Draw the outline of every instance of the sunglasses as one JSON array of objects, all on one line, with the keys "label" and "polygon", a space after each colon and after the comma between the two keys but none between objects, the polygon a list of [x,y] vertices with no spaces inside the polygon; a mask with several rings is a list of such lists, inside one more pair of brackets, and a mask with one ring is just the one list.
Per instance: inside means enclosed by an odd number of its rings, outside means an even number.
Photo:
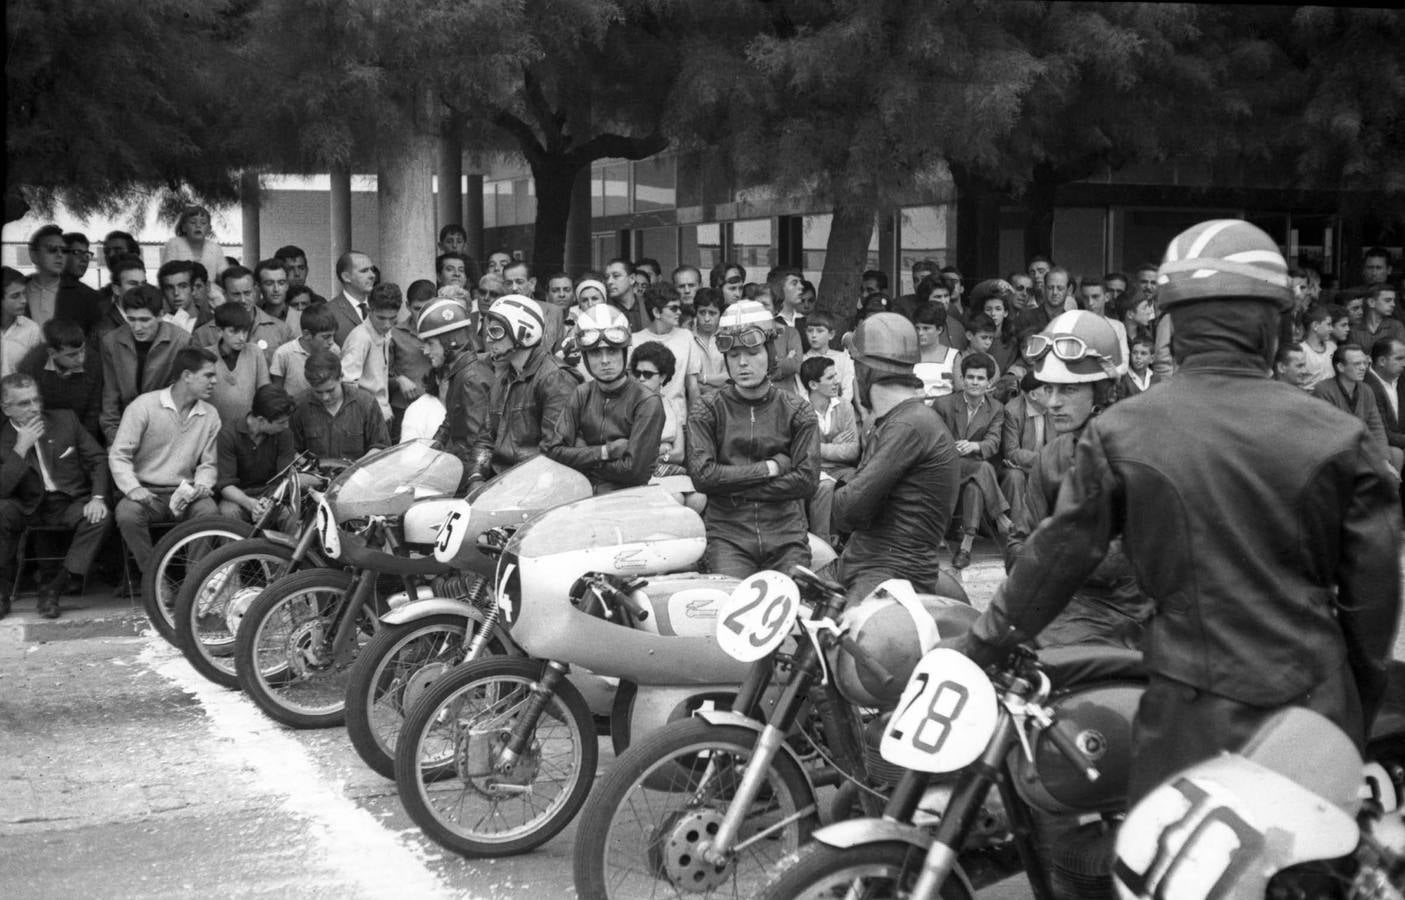
[{"label": "sunglasses", "polygon": [[631,371],[631,374],[638,379],[645,380],[652,379],[660,376],[660,372],[653,370],[645,370],[636,368]]},{"label": "sunglasses", "polygon": [[766,334],[759,329],[749,329],[736,334],[718,334],[715,338],[715,344],[718,350],[724,353],[728,352],[735,347],[739,347],[751,349],[762,346],[766,341]]},{"label": "sunglasses", "polygon": [[1026,339],[1023,350],[1027,361],[1034,362],[1052,352],[1055,357],[1063,361],[1074,362],[1087,358],[1096,359],[1106,359],[1104,355],[1094,350],[1081,338],[1071,335],[1053,335],[1035,334]]},{"label": "sunglasses", "polygon": [[585,349],[593,348],[603,340],[607,344],[615,346],[623,346],[629,342],[631,335],[627,329],[620,327],[611,327],[603,329],[586,329],[577,333],[577,341],[578,345]]}]

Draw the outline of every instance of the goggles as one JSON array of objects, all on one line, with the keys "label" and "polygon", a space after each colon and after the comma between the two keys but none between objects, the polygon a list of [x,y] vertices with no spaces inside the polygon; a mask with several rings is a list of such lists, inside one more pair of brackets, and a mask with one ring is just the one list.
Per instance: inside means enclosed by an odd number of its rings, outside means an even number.
[{"label": "goggles", "polygon": [[591,349],[603,341],[608,345],[620,348],[629,342],[631,335],[627,329],[620,327],[611,327],[603,329],[585,329],[577,332],[577,344],[584,349]]},{"label": "goggles", "polygon": [[750,328],[737,333],[720,333],[715,336],[715,344],[718,350],[725,354],[735,347],[752,348],[760,347],[766,343],[767,339],[765,332],[757,328]]},{"label": "goggles", "polygon": [[1050,335],[1034,334],[1027,338],[1023,347],[1024,356],[1031,364],[1051,352],[1055,357],[1066,362],[1075,362],[1085,359],[1094,359],[1101,360],[1108,359],[1105,355],[1091,348],[1083,339],[1073,335],[1063,334]]},{"label": "goggles", "polygon": [[508,332],[506,326],[497,321],[489,321],[486,325],[484,331],[485,337],[490,340],[500,340],[507,336]]}]

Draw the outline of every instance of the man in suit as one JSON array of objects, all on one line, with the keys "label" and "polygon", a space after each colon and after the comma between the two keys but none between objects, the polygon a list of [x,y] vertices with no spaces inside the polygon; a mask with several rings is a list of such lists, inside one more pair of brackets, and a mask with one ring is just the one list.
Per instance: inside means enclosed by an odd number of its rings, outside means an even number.
[{"label": "man in suit", "polygon": [[337,320],[336,343],[340,346],[344,344],[349,333],[363,322],[369,314],[368,299],[376,280],[373,261],[367,254],[351,251],[342,255],[337,261],[336,272],[341,290],[327,302]]},{"label": "man in suit", "polygon": [[1376,341],[1371,347],[1371,365],[1367,373],[1365,381],[1375,398],[1378,412],[1385,431],[1388,445],[1405,451],[1405,429],[1402,429],[1401,418],[1402,406],[1399,379],[1405,368],[1405,342],[1396,337],[1385,337]]},{"label": "man in suit", "polygon": [[994,359],[983,353],[973,353],[962,359],[960,366],[963,380],[963,390],[935,399],[932,406],[951,432],[960,461],[960,479],[959,512],[963,539],[953,557],[953,567],[959,569],[968,566],[974,538],[983,519],[992,521],[1003,544],[1010,530],[1009,505],[999,487],[995,467],[999,463],[1005,408],[988,394],[997,369]]},{"label": "man in suit", "polygon": [[1044,446],[1056,435],[1050,415],[1043,402],[1047,389],[1029,372],[1021,380],[1019,392],[1005,405],[1001,441],[1001,464],[998,471],[998,482],[1004,496],[1011,501],[1023,496],[1031,468],[1037,461]]},{"label": "man in suit", "polygon": [[58,574],[40,588],[39,611],[45,618],[58,618],[60,596],[73,590],[83,579],[112,524],[105,501],[109,483],[105,452],[69,410],[45,412],[35,379],[19,372],[0,379],[0,410],[6,419],[0,426],[0,593],[0,618],[9,613],[17,537],[28,525],[57,525],[75,530],[70,546]]}]

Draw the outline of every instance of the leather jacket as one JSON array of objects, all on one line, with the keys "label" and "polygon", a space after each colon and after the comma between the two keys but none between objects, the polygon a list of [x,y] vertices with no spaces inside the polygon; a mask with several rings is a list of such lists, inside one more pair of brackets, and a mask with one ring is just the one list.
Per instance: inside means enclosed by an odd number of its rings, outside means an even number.
[{"label": "leather jacket", "polygon": [[447,365],[443,374],[442,398],[446,409],[445,418],[436,434],[436,441],[448,451],[459,457],[464,463],[466,476],[476,467],[474,450],[486,423],[491,385],[495,381],[492,367],[487,358],[465,348],[458,356]]},{"label": "leather jacket", "polygon": [[932,590],[939,573],[937,547],[948,527],[959,487],[959,461],[952,436],[938,415],[926,406],[922,398],[915,397],[898,404],[877,421],[865,444],[857,470],[834,494],[832,521],[836,531],[851,532],[841,559],[846,587],[862,572],[878,568],[888,572],[890,577],[910,579],[923,590]]},{"label": "leather jacket", "polygon": [[[598,487],[603,483],[617,487],[646,485],[656,468],[665,416],[663,402],[658,393],[635,379],[627,377],[618,389],[609,392],[597,381],[579,385],[558,420],[554,431],[541,441],[541,452],[553,460],[581,471]],[[617,439],[628,439],[628,448],[621,458],[603,460],[600,448]]]},{"label": "leather jacket", "polygon": [[1368,714],[1379,698],[1400,612],[1398,487],[1360,421],[1265,375],[1262,360],[1234,352],[1207,352],[1188,357],[1169,383],[1114,406],[1089,423],[1077,445],[1072,468],[1063,481],[1054,513],[1024,544],[1009,578],[972,631],[975,648],[1005,647],[1037,635],[1102,561],[1112,540],[1121,534],[1125,553],[1155,608],[1147,627],[1144,653],[1149,671],[1242,703],[1268,707],[1289,704],[1332,677],[1346,659],[1351,665]]},{"label": "leather jacket", "polygon": [[486,427],[479,435],[476,448],[480,465],[477,472],[484,474],[480,463],[490,450],[493,473],[500,473],[539,454],[543,437],[554,433],[558,419],[580,381],[580,377],[551,354],[543,344],[532,348],[520,371],[508,365],[497,368],[489,399],[489,414]]}]

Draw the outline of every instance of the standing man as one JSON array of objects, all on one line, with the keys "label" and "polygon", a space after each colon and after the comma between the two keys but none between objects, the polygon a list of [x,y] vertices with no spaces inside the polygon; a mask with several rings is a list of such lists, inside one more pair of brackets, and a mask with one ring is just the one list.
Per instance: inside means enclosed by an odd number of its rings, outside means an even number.
[{"label": "standing man", "polygon": [[908,578],[916,590],[964,598],[960,585],[941,572],[935,550],[947,530],[957,497],[960,465],[951,434],[921,397],[922,381],[913,372],[920,355],[914,324],[898,313],[880,313],[864,319],[844,342],[854,364],[857,397],[865,430],[871,428],[855,473],[834,491],[833,529],[851,534],[839,561],[840,576],[851,602],[858,602],[887,578]]},{"label": "standing man", "polygon": [[[1015,332],[1021,340],[1030,334],[1035,334],[1043,330],[1052,320],[1065,311],[1065,303],[1068,298],[1069,283],[1069,273],[1061,267],[1047,269],[1042,282],[1035,281],[1041,302],[1019,314],[1015,321]],[[1039,257],[1030,263],[1036,265]]]},{"label": "standing man", "polygon": [[[305,252],[299,247],[292,245],[287,245],[279,248],[273,256],[282,261],[287,275],[288,287],[306,286],[308,271],[308,262]],[[324,298],[313,292],[310,303],[326,302]]]},{"label": "standing man", "polygon": [[214,317],[212,309],[202,319],[202,310],[196,305],[193,287],[193,263],[187,260],[171,260],[161,266],[157,273],[158,285],[165,301],[166,312],[162,318],[189,333]]},{"label": "standing man", "polygon": [[[247,340],[265,356],[265,366],[270,365],[279,347],[298,337],[301,331],[296,332],[284,322],[271,316],[257,305],[259,292],[253,271],[241,266],[232,266],[225,269],[219,277],[226,299],[226,303],[239,303],[249,312],[253,320]],[[211,321],[196,329],[191,336],[192,342],[198,345],[212,348],[218,345],[221,332],[215,322]]]},{"label": "standing man", "polygon": [[191,342],[191,336],[176,326],[161,319],[164,301],[159,291],[150,285],[141,284],[122,295],[121,302],[126,321],[123,327],[110,331],[101,339],[102,405],[100,423],[108,445],[113,441],[126,408],[142,393],[157,390],[170,383],[179,352]]},{"label": "standing man", "polygon": [[[153,547],[149,527],[154,524],[219,513],[212,495],[218,477],[216,440],[220,427],[219,415],[208,402],[216,383],[216,356],[209,348],[185,347],[175,355],[172,386],[141,394],[125,409],[108,454],[114,484],[124,496],[117,505],[115,519],[124,541],[143,573],[150,566]],[[183,500],[174,496],[184,482],[193,486],[193,494]]]},{"label": "standing man", "polygon": [[[262,301],[261,306],[266,314],[277,320],[287,322],[289,318],[287,299],[290,283],[284,263],[275,257],[259,262],[254,270]],[[300,332],[293,322],[289,327],[294,332],[293,336]]]},{"label": "standing man", "polygon": [[63,235],[66,251],[65,273],[75,279],[81,280],[87,273],[92,257],[89,240],[82,232],[70,232]]},{"label": "standing man", "polygon": [[76,592],[108,532],[112,521],[105,502],[109,483],[106,453],[69,410],[45,412],[36,381],[26,374],[12,374],[0,379],[0,410],[6,418],[0,426],[0,618],[9,613],[17,536],[29,525],[61,526],[74,532],[58,574],[40,588],[38,606],[40,614],[46,618],[58,618],[60,595]]},{"label": "standing man", "polygon": [[505,269],[512,262],[513,258],[512,254],[506,250],[502,249],[498,249],[489,254],[486,274],[502,276]]},{"label": "standing man", "polygon": [[450,298],[437,298],[425,306],[416,320],[416,335],[424,344],[430,363],[440,382],[440,396],[447,412],[435,440],[464,463],[465,478],[469,477],[474,466],[475,454],[474,449],[485,427],[491,386],[496,381],[491,363],[475,351],[476,330],[472,316],[464,303]]},{"label": "standing man", "polygon": [[373,263],[369,255],[351,250],[337,260],[336,273],[340,286],[339,292],[328,301],[337,323],[336,343],[342,346],[351,330],[363,322],[369,313],[367,301],[376,280]]},{"label": "standing man", "polygon": [[435,262],[436,280],[438,287],[454,285],[467,289],[469,282],[469,266],[468,257],[461,252],[447,251],[437,257]]},{"label": "standing man", "polygon": [[672,273],[671,278],[674,288],[677,292],[685,313],[691,316],[696,293],[701,286],[701,275],[700,270],[693,266],[686,265],[676,268]]},{"label": "standing man", "polygon": [[808,520],[804,506],[816,492],[820,468],[819,430],[816,414],[807,400],[770,383],[777,364],[775,343],[778,329],[773,314],[756,301],[739,301],[724,311],[715,340],[723,353],[732,383],[701,399],[690,412],[686,466],[697,490],[709,497],[704,517],[707,536],[704,564],[708,572],[744,578],[767,567],[786,572],[794,565],[809,565]]},{"label": "standing man", "polygon": [[[99,293],[86,285],[66,270],[70,257],[68,244],[60,227],[51,223],[36,230],[29,241],[29,253],[37,269],[26,284],[25,292],[30,318],[41,327],[49,320],[59,318],[78,322],[86,330],[95,324],[101,312],[101,298]],[[87,257],[83,261],[83,271],[87,269]]]},{"label": "standing man", "polygon": [[608,302],[624,313],[630,324],[632,332],[642,331],[648,323],[633,275],[634,271],[631,262],[622,258],[614,258],[608,264],[605,271],[605,280]]},{"label": "standing man", "polygon": [[1388,337],[1378,341],[1371,347],[1371,365],[1365,380],[1374,397],[1389,446],[1405,452],[1405,429],[1401,425],[1400,377],[1405,368],[1405,342],[1398,338]]},{"label": "standing man", "polygon": [[1028,538],[1007,580],[969,635],[951,642],[985,664],[1004,657],[1016,644],[1033,638],[1057,615],[1119,537],[1146,593],[1155,600],[1144,649],[1149,682],[1136,716],[1128,801],[1134,804],[1169,775],[1219,753],[1238,749],[1268,717],[1286,706],[1307,706],[1335,721],[1361,748],[1382,695],[1400,608],[1398,485],[1358,419],[1271,383],[1266,376],[1276,345],[1278,315],[1292,305],[1286,265],[1270,236],[1243,220],[1218,220],[1195,225],[1172,240],[1159,274],[1159,300],[1175,322],[1177,379],[1126,404],[1115,404],[1085,427],[1052,515]]}]

